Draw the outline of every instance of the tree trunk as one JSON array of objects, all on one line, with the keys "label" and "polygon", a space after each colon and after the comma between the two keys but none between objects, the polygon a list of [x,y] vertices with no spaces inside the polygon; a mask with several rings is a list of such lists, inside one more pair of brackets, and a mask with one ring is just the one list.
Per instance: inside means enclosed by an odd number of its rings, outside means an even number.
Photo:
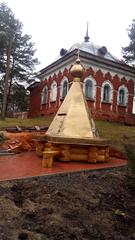
[{"label": "tree trunk", "polygon": [[8,90],[7,97],[7,101],[6,105],[5,116],[7,115],[7,112],[10,98],[11,94],[12,80],[14,79],[11,78],[9,82]]},{"label": "tree trunk", "polygon": [[2,110],[2,114],[1,116],[2,120],[5,120],[6,112],[7,101],[8,91],[8,85],[10,70],[10,62],[11,50],[12,46],[12,42],[10,39],[9,46],[9,47],[7,51],[7,61],[6,66],[7,64],[6,69],[6,71],[4,81],[4,86],[3,101]]}]

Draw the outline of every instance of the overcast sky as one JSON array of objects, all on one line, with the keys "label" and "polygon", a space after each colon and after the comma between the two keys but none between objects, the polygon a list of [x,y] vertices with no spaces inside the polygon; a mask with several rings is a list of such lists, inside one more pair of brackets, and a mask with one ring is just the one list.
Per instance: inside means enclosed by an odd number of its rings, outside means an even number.
[{"label": "overcast sky", "polygon": [[121,53],[121,48],[128,45],[129,41],[127,33],[127,29],[135,17],[135,0],[73,0],[6,0],[8,5],[23,24],[24,26],[24,32],[32,36],[32,40],[35,44],[37,51],[36,55],[41,63],[39,69],[47,65],[56,60],[59,55],[59,52],[62,47],[68,49],[75,43],[83,41],[86,32],[86,28],[87,20],[89,23],[89,34],[90,40],[94,43],[102,46],[106,46],[109,51],[115,56],[120,59],[122,58]]}]

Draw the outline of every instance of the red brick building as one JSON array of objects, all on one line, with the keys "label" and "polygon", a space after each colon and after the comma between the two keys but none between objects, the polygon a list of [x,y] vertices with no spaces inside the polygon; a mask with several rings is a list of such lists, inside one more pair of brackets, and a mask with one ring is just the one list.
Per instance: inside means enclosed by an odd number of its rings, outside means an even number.
[{"label": "red brick building", "polygon": [[123,63],[114,57],[107,51],[106,47],[100,47],[93,44],[89,41],[88,32],[86,36],[81,44],[75,44],[71,47],[69,51],[61,49],[60,53],[60,57],[54,62],[40,71],[38,75],[40,82],[36,82],[29,87],[30,93],[29,118],[30,117],[45,115],[55,114],[62,102],[66,94],[72,83],[72,77],[70,73],[70,70],[75,61],[77,57],[78,51],[78,47],[80,50],[80,59],[83,66],[85,70],[84,76],[82,78],[82,87],[89,106],[94,118],[99,119],[105,119],[105,120],[122,122],[128,124],[135,124],[135,116],[132,112],[133,107],[134,87],[135,73],[135,69]]}]

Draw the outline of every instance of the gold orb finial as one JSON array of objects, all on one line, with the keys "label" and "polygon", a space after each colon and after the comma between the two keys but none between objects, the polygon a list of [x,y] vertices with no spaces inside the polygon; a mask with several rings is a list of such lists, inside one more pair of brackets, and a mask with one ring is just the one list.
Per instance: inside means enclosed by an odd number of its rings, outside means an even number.
[{"label": "gold orb finial", "polygon": [[72,76],[73,76],[75,82],[75,78],[78,82],[79,81],[81,77],[82,77],[84,73],[84,69],[81,64],[80,62],[79,53],[79,47],[78,50],[78,56],[76,60],[76,63],[72,66],[71,71],[70,71]]}]

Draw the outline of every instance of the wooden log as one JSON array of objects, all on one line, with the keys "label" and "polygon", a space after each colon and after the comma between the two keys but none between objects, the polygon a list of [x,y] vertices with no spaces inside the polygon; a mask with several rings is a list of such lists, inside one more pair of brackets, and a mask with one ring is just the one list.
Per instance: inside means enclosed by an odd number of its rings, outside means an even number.
[{"label": "wooden log", "polygon": [[105,162],[105,155],[98,155],[97,158],[97,162]]},{"label": "wooden log", "polygon": [[97,152],[98,151],[97,147],[93,146],[90,146],[89,148],[89,152]]},{"label": "wooden log", "polygon": [[70,152],[67,150],[60,150],[59,159],[59,160],[64,161],[70,161]]},{"label": "wooden log", "polygon": [[46,153],[46,151],[43,152],[42,166],[43,167],[50,167],[48,168],[52,167],[53,161],[53,154],[51,153]]},{"label": "wooden log", "polygon": [[45,147],[51,147],[52,145],[53,144],[49,142],[45,142]]},{"label": "wooden log", "polygon": [[59,147],[54,145],[52,145],[51,148],[51,150],[56,151],[60,151]]},{"label": "wooden log", "polygon": [[106,153],[110,154],[109,153],[109,147],[106,147]]},{"label": "wooden log", "polygon": [[106,152],[106,150],[104,149],[99,149],[98,151],[98,155],[104,155]]},{"label": "wooden log", "polygon": [[106,153],[105,156],[105,161],[108,162],[109,160],[109,153]]},{"label": "wooden log", "polygon": [[59,145],[59,160],[62,161],[70,161],[70,146],[65,144],[61,144],[63,145]]},{"label": "wooden log", "polygon": [[63,144],[60,146],[61,151],[62,150],[68,150],[69,152],[70,146],[69,145]]},{"label": "wooden log", "polygon": [[43,152],[42,167],[50,167],[48,168],[52,167],[54,158],[58,153],[59,152],[55,151],[49,150],[50,151],[45,151]]},{"label": "wooden log", "polygon": [[42,143],[37,143],[36,148],[36,154],[40,157],[44,154],[42,153],[44,149],[44,144]]},{"label": "wooden log", "polygon": [[77,147],[73,148],[71,147],[70,149],[70,153],[73,154],[88,154],[88,148],[75,148]]},{"label": "wooden log", "polygon": [[[89,151],[88,156],[88,162],[92,163],[96,163],[97,161],[97,157],[98,155],[97,150],[95,151]],[[94,148],[93,150],[95,150]]]},{"label": "wooden log", "polygon": [[89,152],[88,155],[89,158],[97,158],[98,154],[97,152]]},{"label": "wooden log", "polygon": [[70,156],[66,155],[62,155],[60,154],[57,159],[60,161],[69,162],[70,160]]},{"label": "wooden log", "polygon": [[88,155],[86,154],[70,154],[70,159],[76,161],[88,161]]},{"label": "wooden log", "polygon": [[49,158],[51,159],[43,159],[42,162],[42,167],[46,167],[51,168],[53,164],[53,158]]},{"label": "wooden log", "polygon": [[108,146],[104,149],[106,150],[105,153],[105,161],[108,162],[109,160],[109,150],[110,150]]}]

